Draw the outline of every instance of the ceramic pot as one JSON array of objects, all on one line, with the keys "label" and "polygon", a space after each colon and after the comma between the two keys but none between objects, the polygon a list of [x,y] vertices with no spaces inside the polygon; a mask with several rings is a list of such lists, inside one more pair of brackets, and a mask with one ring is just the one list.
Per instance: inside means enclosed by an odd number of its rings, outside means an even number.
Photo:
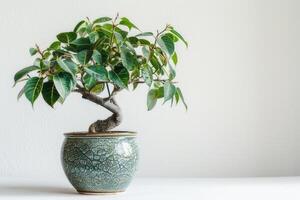
[{"label": "ceramic pot", "polygon": [[110,193],[123,192],[129,185],[135,173],[138,159],[138,149],[136,141],[136,133],[130,132],[115,131],[113,132],[107,132],[99,134],[83,133],[66,133],[64,142],[62,148],[61,156],[62,164],[65,173],[70,182],[79,193]]}]

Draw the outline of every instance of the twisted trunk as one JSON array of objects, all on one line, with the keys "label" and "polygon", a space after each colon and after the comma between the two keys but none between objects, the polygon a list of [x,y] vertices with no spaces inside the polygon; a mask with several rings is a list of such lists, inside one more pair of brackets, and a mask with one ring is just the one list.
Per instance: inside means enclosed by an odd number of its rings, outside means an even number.
[{"label": "twisted trunk", "polygon": [[119,107],[114,98],[115,97],[107,98],[105,99],[91,93],[82,88],[79,88],[73,91],[78,92],[82,95],[82,98],[86,99],[99,105],[105,108],[111,112],[112,112],[112,115],[107,118],[103,120],[98,120],[91,124],[89,128],[89,132],[94,133],[99,133],[107,131],[112,129],[118,126],[122,121],[122,116],[120,107]]},{"label": "twisted trunk", "polygon": [[109,117],[104,120],[98,120],[91,124],[89,128],[89,132],[95,133],[104,132],[112,129],[116,127],[121,123],[122,119],[121,115],[113,113],[110,117]]}]

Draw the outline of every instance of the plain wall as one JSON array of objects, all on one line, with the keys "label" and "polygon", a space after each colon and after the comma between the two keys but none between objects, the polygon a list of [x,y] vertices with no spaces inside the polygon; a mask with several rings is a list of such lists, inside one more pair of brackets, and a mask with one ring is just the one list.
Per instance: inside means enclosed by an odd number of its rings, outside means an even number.
[{"label": "plain wall", "polygon": [[274,176],[300,175],[300,147],[299,143],[300,123],[300,86],[299,81],[300,67],[300,26],[299,21],[300,0],[205,0],[154,0],[150,1],[128,0],[101,1],[97,0],[53,0],[49,1],[33,0],[20,1],[10,0],[1,2],[0,11],[0,49],[1,61],[0,84],[0,176],[40,176],[63,177],[60,161],[60,149],[64,132],[85,130],[92,121],[108,115],[107,111],[91,103],[81,99],[79,95],[73,94],[68,98],[63,106],[57,105],[54,111],[40,99],[33,108],[24,97],[18,103],[16,97],[21,87],[12,88],[14,73],[23,67],[31,65],[33,60],[28,53],[28,48],[37,43],[43,48],[53,41],[57,33],[71,30],[78,21],[85,17],[115,16],[117,12],[133,20],[144,31],[155,31],[164,27],[166,23],[173,24],[186,38],[191,46],[186,50],[183,45],[178,45],[179,62],[177,69],[177,79],[189,106],[187,113],[182,105],[172,108],[168,105],[158,105],[151,113],[146,110],[146,99],[147,87],[142,87],[133,92],[122,92],[117,99],[123,110],[125,119],[119,130],[137,130],[141,154],[138,176],[187,177]]}]

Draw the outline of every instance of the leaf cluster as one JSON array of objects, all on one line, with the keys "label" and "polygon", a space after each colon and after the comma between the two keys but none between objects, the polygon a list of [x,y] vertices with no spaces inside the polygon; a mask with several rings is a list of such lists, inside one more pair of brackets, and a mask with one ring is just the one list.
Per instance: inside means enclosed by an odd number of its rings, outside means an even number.
[{"label": "leaf cluster", "polygon": [[149,88],[147,99],[147,106],[150,111],[155,105],[158,99],[163,99],[164,102],[169,101],[178,103],[180,100],[185,104],[181,90],[175,86],[174,79],[176,76],[175,66],[178,62],[178,58],[175,48],[175,44],[179,41],[183,42],[187,47],[187,41],[172,26],[168,25],[161,31],[155,34],[151,32],[141,32],[139,29],[132,21],[125,17],[117,18],[103,17],[99,18],[92,21],[88,18],[79,22],[72,31],[59,33],[54,41],[45,50],[41,50],[37,45],[28,50],[31,55],[36,57],[32,66],[25,67],[16,73],[14,77],[15,83],[27,81],[17,97],[21,97],[24,94],[33,105],[40,94],[48,105],[53,107],[56,102],[63,102],[73,90],[79,87],[93,94],[98,95],[107,92],[109,98],[114,95],[114,92],[124,89],[135,89],[141,84],[147,84]]}]

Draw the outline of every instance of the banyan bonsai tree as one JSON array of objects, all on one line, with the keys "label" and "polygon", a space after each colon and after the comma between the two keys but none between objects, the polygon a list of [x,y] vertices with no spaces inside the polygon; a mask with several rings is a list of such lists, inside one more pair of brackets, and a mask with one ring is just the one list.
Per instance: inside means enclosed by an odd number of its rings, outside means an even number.
[{"label": "banyan bonsai tree", "polygon": [[168,25],[161,31],[157,31],[156,35],[151,32],[141,32],[138,27],[125,17],[119,18],[118,16],[113,19],[108,17],[102,17],[92,21],[88,18],[79,22],[71,32],[62,32],[57,35],[57,39],[47,48],[43,50],[37,45],[29,50],[30,54],[37,57],[32,66],[27,67],[17,72],[14,77],[15,83],[26,81],[25,85],[21,90],[18,96],[19,99],[24,93],[33,106],[33,104],[41,93],[46,103],[52,107],[58,102],[63,103],[71,92],[80,93],[84,99],[91,101],[109,110],[113,114],[106,119],[102,120],[98,120],[90,125],[89,132],[96,133],[107,131],[114,128],[120,124],[122,120],[121,110],[114,97],[122,90],[133,90],[141,84],[145,84],[149,86],[149,90],[147,96],[147,106],[150,111],[155,105],[158,99],[163,99],[163,102],[171,101],[177,104],[180,100],[186,105],[180,88],[175,86],[174,79],[176,75],[174,66],[177,64],[178,58],[175,49],[175,43],[181,41],[187,46],[187,42],[172,26]]}]

